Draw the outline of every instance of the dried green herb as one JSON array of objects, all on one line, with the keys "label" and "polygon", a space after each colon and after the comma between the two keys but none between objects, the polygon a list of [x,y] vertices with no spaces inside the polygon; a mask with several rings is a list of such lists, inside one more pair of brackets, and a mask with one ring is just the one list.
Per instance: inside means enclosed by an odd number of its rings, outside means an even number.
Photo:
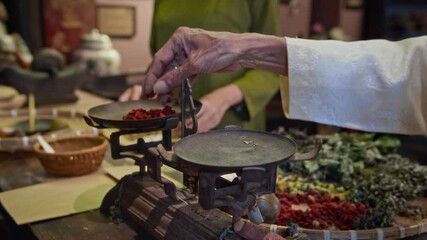
[{"label": "dried green herb", "polygon": [[366,171],[362,174],[354,178],[349,185],[345,186],[351,193],[349,199],[361,202],[371,209],[368,215],[363,219],[359,219],[358,228],[365,229],[379,227],[387,227],[393,225],[393,218],[396,214],[409,217],[424,216],[420,209],[408,206],[407,201],[426,194],[427,186],[427,167],[416,164],[405,158],[396,155],[396,159],[392,159],[386,164],[378,166],[375,170]]},{"label": "dried green herb", "polygon": [[427,195],[427,166],[423,166],[399,155],[396,151],[400,144],[398,139],[389,135],[378,137],[368,133],[339,133],[329,136],[308,136],[302,132],[294,130],[287,132],[279,129],[276,133],[293,138],[300,147],[300,153],[310,149],[315,137],[323,138],[322,150],[317,160],[312,161],[285,163],[281,167],[281,171],[297,173],[305,177],[317,179],[323,181],[334,182],[350,191],[350,200],[365,204],[370,210],[366,216],[355,221],[355,229],[366,229],[391,226],[395,215],[426,217],[420,209],[409,206],[406,202],[417,197]]}]

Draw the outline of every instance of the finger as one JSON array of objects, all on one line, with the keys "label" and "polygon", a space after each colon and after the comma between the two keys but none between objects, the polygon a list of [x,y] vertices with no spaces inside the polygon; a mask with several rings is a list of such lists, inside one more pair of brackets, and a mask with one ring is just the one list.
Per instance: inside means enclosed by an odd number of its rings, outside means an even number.
[{"label": "finger", "polygon": [[190,130],[193,126],[193,122],[191,118],[187,118],[185,122],[185,124],[186,128],[190,128]]},{"label": "finger", "polygon": [[182,44],[186,42],[184,40],[185,38],[183,33],[182,35],[182,30],[178,29],[160,50],[154,55],[152,63],[147,73],[147,76],[144,83],[144,93],[151,93],[155,84],[158,80],[167,70],[168,66],[179,65],[180,62],[173,64],[179,59],[185,59],[186,54],[182,52],[184,48],[183,48]]},{"label": "finger", "polygon": [[131,98],[132,92],[132,88],[129,88],[124,91],[126,92],[124,92],[120,95],[118,100],[121,102],[127,101]]},{"label": "finger", "polygon": [[162,74],[165,68],[165,66],[159,60],[159,63],[154,63],[158,61],[153,61],[153,63],[148,72],[144,82],[144,94],[147,95],[153,93],[153,87],[157,81],[158,79]]},{"label": "finger", "polygon": [[175,128],[172,133],[172,137],[174,142],[182,138],[181,129],[182,128]]},{"label": "finger", "polygon": [[142,96],[142,86],[140,85],[134,85],[131,90],[132,90],[131,93],[131,100],[139,100]]},{"label": "finger", "polygon": [[159,101],[163,104],[166,104],[171,102],[171,95],[169,94],[159,94],[158,97]]},{"label": "finger", "polygon": [[186,60],[182,65],[171,70],[166,73],[160,78],[158,80],[153,86],[153,91],[160,94],[169,92],[173,90],[177,86],[181,85],[182,81],[192,76],[192,67],[188,60]]},{"label": "finger", "polygon": [[[198,125],[197,129],[197,133],[200,133],[208,131],[210,129],[206,129],[206,126],[209,125],[205,122],[209,119],[206,118],[207,112],[206,107],[205,107],[202,102],[202,106],[201,108],[196,115],[197,121],[197,125]],[[190,118],[191,119],[187,119],[187,123],[188,122],[192,124],[192,119]]]},{"label": "finger", "polygon": [[[211,125],[208,120],[210,119],[202,118],[198,115],[196,116],[197,120],[197,133],[205,132],[210,130],[211,129]],[[185,121],[185,126],[190,129],[193,128],[193,123],[194,125],[193,119],[190,117],[188,115]],[[179,127],[181,130],[181,122],[179,122]]]},{"label": "finger", "polygon": [[153,87],[159,78],[163,75],[167,68],[167,66],[171,65],[173,61],[173,51],[169,51],[163,47],[159,51],[154,57],[153,61],[147,73],[147,75],[144,82],[144,92],[145,94],[149,94],[153,92]]},{"label": "finger", "polygon": [[[198,125],[197,132],[199,133],[206,132],[212,129],[213,128],[213,124],[210,120],[207,114],[205,114],[199,115],[198,113],[197,117]],[[189,122],[191,121],[191,125],[192,127],[192,122],[193,121],[189,120],[186,121]]]},{"label": "finger", "polygon": [[[180,120],[177,126],[174,130],[176,136],[182,136],[182,123]],[[188,128],[192,128],[190,126],[186,125],[187,130]]]},{"label": "finger", "polygon": [[174,130],[175,135],[177,136],[181,136],[181,122],[179,122],[177,126]]}]

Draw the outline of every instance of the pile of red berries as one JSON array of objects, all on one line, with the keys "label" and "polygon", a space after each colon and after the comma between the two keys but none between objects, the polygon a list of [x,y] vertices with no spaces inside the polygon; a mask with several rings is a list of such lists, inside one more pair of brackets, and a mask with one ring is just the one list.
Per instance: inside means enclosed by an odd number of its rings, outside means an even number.
[{"label": "pile of red berries", "polygon": [[123,116],[123,120],[142,120],[155,118],[159,118],[174,114],[176,114],[176,111],[171,108],[173,107],[167,106],[166,106],[162,109],[154,109],[146,110],[142,108],[134,109],[129,112],[125,115]]},{"label": "pile of red berries", "polygon": [[[280,214],[276,224],[285,226],[290,222],[297,223],[300,227],[312,229],[327,229],[336,228],[342,230],[348,230],[353,229],[353,222],[355,218],[364,216],[367,212],[367,208],[362,203],[354,203],[326,194],[321,194],[317,191],[313,190],[309,190],[305,193],[303,193],[294,195],[287,192],[282,192],[276,193],[281,205]],[[300,208],[305,205],[304,209]]]}]

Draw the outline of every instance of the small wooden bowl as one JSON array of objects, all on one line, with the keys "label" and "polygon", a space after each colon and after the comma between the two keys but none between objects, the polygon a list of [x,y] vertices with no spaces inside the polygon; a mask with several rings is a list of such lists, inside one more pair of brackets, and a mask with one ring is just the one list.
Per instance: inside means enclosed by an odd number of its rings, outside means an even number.
[{"label": "small wooden bowl", "polygon": [[40,144],[36,143],[34,147],[35,152],[41,163],[47,172],[52,175],[64,177],[67,176],[77,176],[87,174],[93,172],[100,166],[104,158],[109,143],[106,139],[99,136],[87,136],[84,135],[80,136],[72,136],[49,140],[48,143],[52,146],[56,153],[46,153],[42,148]]}]

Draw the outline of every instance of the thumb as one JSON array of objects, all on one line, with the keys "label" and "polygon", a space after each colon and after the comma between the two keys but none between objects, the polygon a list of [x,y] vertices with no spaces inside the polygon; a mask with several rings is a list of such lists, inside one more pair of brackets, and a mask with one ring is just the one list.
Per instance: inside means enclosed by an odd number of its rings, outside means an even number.
[{"label": "thumb", "polygon": [[190,78],[191,75],[190,70],[191,66],[188,62],[188,60],[186,60],[182,65],[173,69],[172,69],[166,73],[160,78],[156,82],[153,87],[153,90],[155,93],[162,94],[171,92],[174,88],[180,85],[184,79]]}]

